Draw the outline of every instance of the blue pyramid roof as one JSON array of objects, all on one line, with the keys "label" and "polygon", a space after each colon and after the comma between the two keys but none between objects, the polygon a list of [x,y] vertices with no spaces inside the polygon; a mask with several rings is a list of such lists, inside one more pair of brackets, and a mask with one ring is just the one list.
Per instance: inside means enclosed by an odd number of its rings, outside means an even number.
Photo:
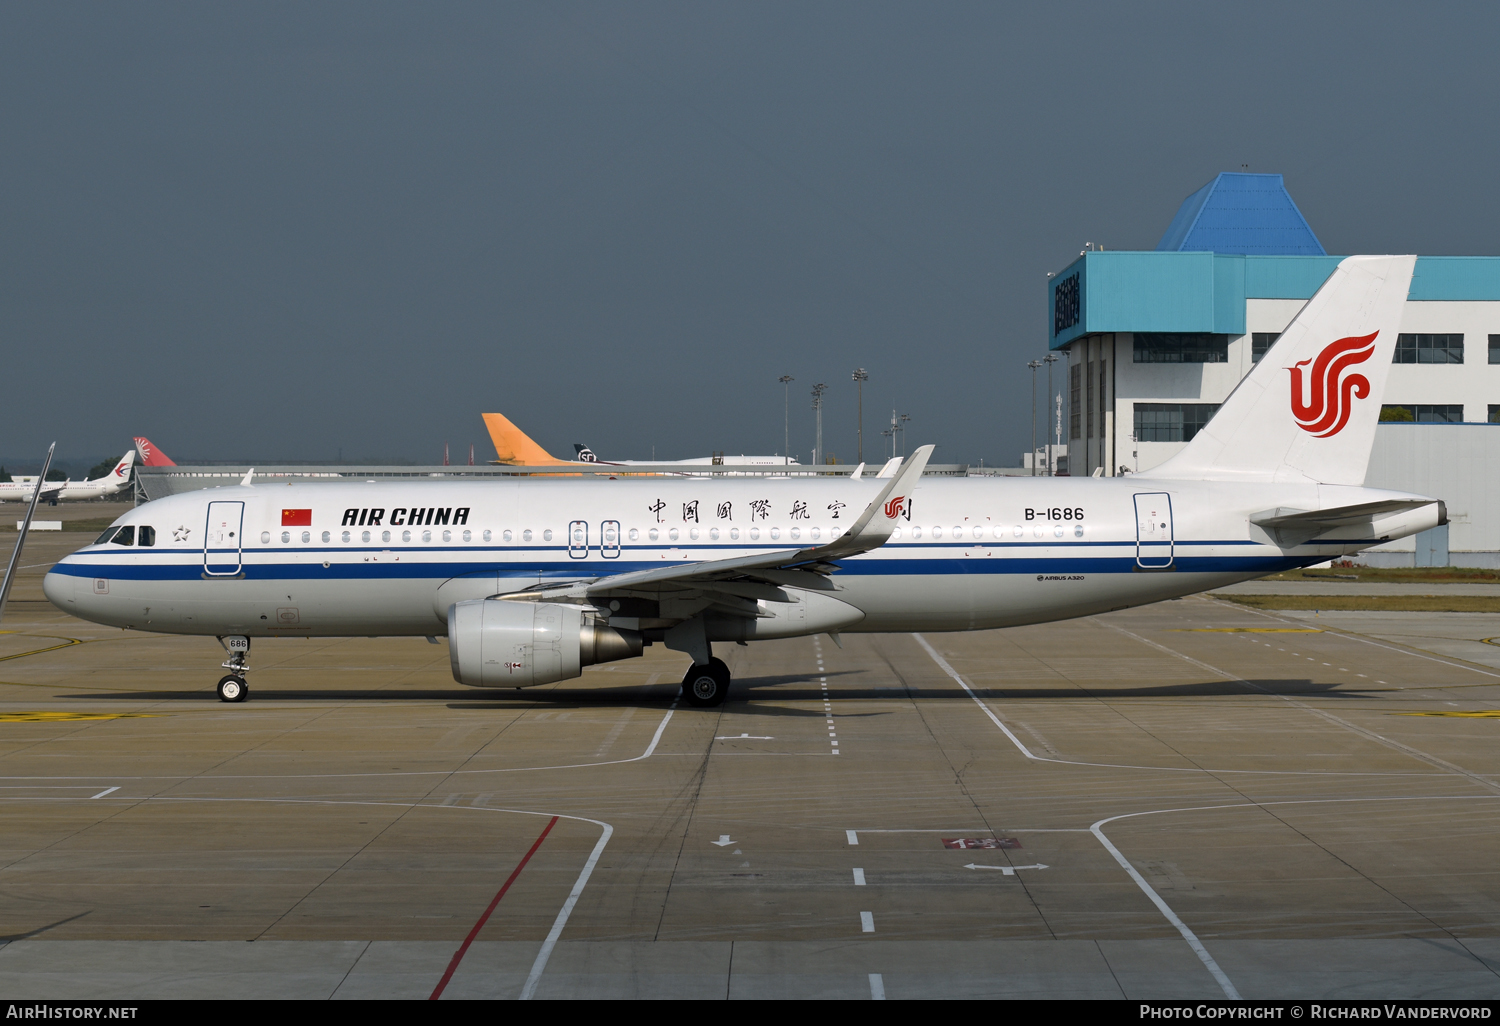
[{"label": "blue pyramid roof", "polygon": [[1160,251],[1188,251],[1251,255],[1325,255],[1325,251],[1285,188],[1281,174],[1223,173],[1185,200],[1155,250]]}]

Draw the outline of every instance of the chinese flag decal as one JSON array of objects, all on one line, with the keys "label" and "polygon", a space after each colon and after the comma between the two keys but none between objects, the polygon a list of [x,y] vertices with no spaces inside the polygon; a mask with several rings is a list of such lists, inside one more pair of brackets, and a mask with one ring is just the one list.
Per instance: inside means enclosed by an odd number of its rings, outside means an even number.
[{"label": "chinese flag decal", "polygon": [[281,509],[281,526],[288,527],[306,527],[311,526],[312,518],[312,509]]}]

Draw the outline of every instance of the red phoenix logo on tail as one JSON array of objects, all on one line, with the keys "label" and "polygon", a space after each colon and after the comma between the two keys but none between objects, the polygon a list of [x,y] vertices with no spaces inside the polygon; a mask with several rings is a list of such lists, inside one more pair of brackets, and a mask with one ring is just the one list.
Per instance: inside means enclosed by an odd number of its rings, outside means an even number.
[{"label": "red phoenix logo on tail", "polygon": [[902,512],[905,496],[897,496],[888,501],[884,508],[885,516],[889,519],[896,519]]},{"label": "red phoenix logo on tail", "polygon": [[[1360,373],[1346,373],[1350,367],[1368,360],[1373,353],[1377,332],[1366,336],[1342,338],[1328,345],[1312,360],[1301,361],[1291,368],[1291,407],[1299,427],[1317,437],[1329,437],[1344,429],[1352,413],[1352,398],[1364,399],[1370,395],[1370,382]],[[1302,368],[1312,362],[1309,383],[1304,389]]]}]

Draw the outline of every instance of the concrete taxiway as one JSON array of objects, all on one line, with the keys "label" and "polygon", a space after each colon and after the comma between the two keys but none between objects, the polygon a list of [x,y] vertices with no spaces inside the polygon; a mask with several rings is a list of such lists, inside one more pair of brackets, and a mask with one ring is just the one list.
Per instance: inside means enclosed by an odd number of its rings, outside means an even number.
[{"label": "concrete taxiway", "polygon": [[446,647],[407,638],[255,641],[248,703],[221,705],[212,692],[222,654],[215,641],[103,629],[67,617],[40,599],[40,572],[80,537],[35,537],[0,635],[0,985],[10,997],[673,997],[1500,997],[1500,670],[1471,657],[1500,627],[1491,614],[1273,614],[1202,597],[1054,625],[977,634],[852,636],[720,647],[738,682],[724,708],[703,711],[675,703],[684,657],[655,647],[642,659],[589,669],[581,679],[527,692],[484,692],[451,681]]}]

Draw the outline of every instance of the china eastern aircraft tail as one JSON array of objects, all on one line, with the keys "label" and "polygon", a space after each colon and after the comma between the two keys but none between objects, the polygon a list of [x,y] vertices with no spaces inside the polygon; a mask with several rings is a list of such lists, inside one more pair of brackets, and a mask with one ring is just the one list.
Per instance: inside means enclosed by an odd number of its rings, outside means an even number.
[{"label": "china eastern aircraft tail", "polygon": [[1363,485],[1387,377],[1416,258],[1409,256],[1353,256],[1344,260],[1195,438],[1171,460],[1136,476],[1159,479]]}]

